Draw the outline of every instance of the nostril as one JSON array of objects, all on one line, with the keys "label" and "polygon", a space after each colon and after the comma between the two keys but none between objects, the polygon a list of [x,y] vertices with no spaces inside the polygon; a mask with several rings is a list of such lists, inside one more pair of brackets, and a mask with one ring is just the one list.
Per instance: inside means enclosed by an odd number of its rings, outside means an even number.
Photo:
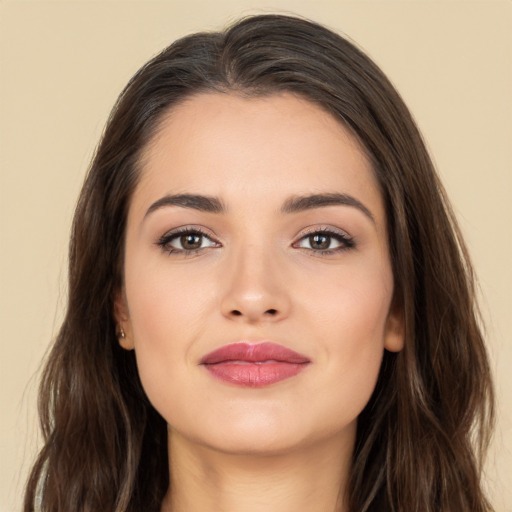
[{"label": "nostril", "polygon": [[270,309],[265,312],[268,314],[274,316],[276,313],[277,315],[277,310],[275,309]]},{"label": "nostril", "polygon": [[241,312],[237,310],[233,310],[232,313],[232,315],[237,316],[241,316],[242,314]]}]

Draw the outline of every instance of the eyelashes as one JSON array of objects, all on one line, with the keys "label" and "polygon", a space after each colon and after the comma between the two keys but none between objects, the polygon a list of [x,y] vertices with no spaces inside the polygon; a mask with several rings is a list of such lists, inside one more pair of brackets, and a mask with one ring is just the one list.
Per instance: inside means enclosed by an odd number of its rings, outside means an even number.
[{"label": "eyelashes", "polygon": [[209,235],[200,229],[195,227],[184,227],[164,234],[156,243],[164,252],[171,254],[194,255],[206,249],[214,247],[221,247],[220,242],[216,241]]},{"label": "eyelashes", "polygon": [[[193,256],[210,249],[222,247],[222,244],[211,235],[197,227],[183,227],[166,233],[157,240],[156,245],[160,247],[162,251],[170,255]],[[301,249],[319,256],[327,256],[355,248],[355,243],[354,238],[340,230],[336,230],[322,227],[308,230],[306,233],[301,233],[298,239],[290,245],[294,248]]]},{"label": "eyelashes", "polygon": [[354,239],[348,235],[346,233],[328,228],[322,228],[318,229],[313,229],[306,233],[301,235],[298,241],[293,243],[291,247],[300,248],[312,251],[323,256],[344,251],[355,247]]}]

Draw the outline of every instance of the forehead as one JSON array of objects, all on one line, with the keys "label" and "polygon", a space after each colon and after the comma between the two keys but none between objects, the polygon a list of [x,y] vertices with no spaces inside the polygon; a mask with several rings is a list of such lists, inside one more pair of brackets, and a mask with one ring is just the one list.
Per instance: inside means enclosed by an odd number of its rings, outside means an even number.
[{"label": "forehead", "polygon": [[281,201],[284,196],[329,192],[349,193],[361,197],[378,209],[382,208],[381,195],[369,160],[358,142],[345,126],[319,106],[301,97],[288,93],[257,97],[247,97],[234,94],[206,93],[192,96],[170,110],[162,119],[155,134],[145,149],[141,162],[141,178],[133,202],[156,200],[158,195],[189,192],[218,196],[228,200],[264,198],[266,202]]}]

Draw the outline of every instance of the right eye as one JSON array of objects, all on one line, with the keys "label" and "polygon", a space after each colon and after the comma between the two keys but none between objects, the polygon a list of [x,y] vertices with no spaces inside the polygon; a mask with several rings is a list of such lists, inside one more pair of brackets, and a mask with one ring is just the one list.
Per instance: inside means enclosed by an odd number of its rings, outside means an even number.
[{"label": "right eye", "polygon": [[184,229],[177,231],[168,233],[161,237],[157,243],[163,250],[170,254],[180,253],[185,254],[194,254],[204,249],[211,247],[217,247],[220,245],[200,230],[196,229]]}]

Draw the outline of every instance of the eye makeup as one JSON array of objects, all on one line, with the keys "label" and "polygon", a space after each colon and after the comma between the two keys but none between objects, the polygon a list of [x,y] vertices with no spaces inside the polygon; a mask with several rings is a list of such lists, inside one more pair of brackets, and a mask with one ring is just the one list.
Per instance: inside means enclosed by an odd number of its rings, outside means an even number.
[{"label": "eye makeup", "polygon": [[309,229],[306,233],[301,234],[300,238],[292,244],[292,247],[314,252],[316,255],[327,256],[349,250],[355,247],[355,242],[353,238],[340,230],[325,227],[319,228],[314,227]]},{"label": "eye makeup", "polygon": [[199,227],[185,226],[166,233],[156,241],[156,245],[160,247],[162,251],[170,255],[174,254],[189,255],[194,255],[205,250],[210,248],[221,247],[221,244]]},{"label": "eye makeup", "polygon": [[[188,256],[195,255],[206,250],[223,247],[221,243],[203,229],[197,226],[184,226],[167,232],[158,239],[155,243],[165,254]],[[309,252],[316,255],[324,256],[328,256],[340,253],[355,248],[355,243],[354,238],[342,231],[329,227],[311,227],[305,232],[301,233],[300,237],[290,245],[293,248]]]}]

